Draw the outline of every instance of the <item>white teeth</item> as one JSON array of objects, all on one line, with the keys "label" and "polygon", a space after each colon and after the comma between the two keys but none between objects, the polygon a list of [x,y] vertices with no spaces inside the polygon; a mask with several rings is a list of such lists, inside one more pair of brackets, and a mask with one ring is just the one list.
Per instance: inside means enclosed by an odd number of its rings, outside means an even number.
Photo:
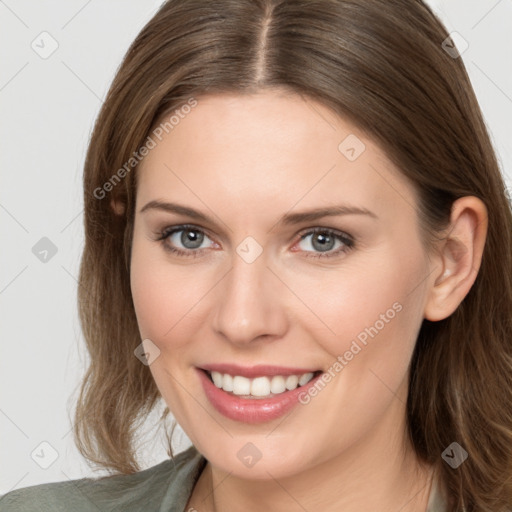
[{"label": "white teeth", "polygon": [[232,392],[233,390],[233,377],[230,375],[227,374],[223,376],[222,388],[226,391]]},{"label": "white teeth", "polygon": [[289,390],[293,390],[308,383],[313,377],[315,373],[309,372],[301,375],[277,376],[268,377],[264,376],[251,379],[241,376],[233,376],[229,374],[223,374],[213,370],[210,374],[212,378],[214,385],[218,388],[236,395],[248,395],[256,397],[265,397],[271,394],[279,394]]},{"label": "white teeth", "polygon": [[308,373],[301,375],[298,382],[300,387],[301,386],[302,386],[311,380],[313,376],[313,373]]},{"label": "white teeth", "polygon": [[281,376],[274,376],[271,381],[270,384],[270,391],[274,394],[278,394],[283,392],[286,391],[285,378]]},{"label": "white teeth", "polygon": [[223,377],[221,373],[214,371],[212,371],[211,374],[212,379],[216,387],[221,388],[223,384]]},{"label": "white teeth", "polygon": [[291,375],[286,378],[286,383],[285,383],[287,391],[288,390],[292,390],[296,388],[298,384],[299,379],[297,375]]},{"label": "white teeth", "polygon": [[266,396],[270,394],[270,388],[271,388],[269,379],[266,377],[259,377],[252,380],[250,390],[250,394],[254,396]]},{"label": "white teeth", "polygon": [[233,390],[232,390],[235,395],[246,395],[250,394],[251,390],[251,380],[245,377],[241,376],[234,376],[233,379]]}]

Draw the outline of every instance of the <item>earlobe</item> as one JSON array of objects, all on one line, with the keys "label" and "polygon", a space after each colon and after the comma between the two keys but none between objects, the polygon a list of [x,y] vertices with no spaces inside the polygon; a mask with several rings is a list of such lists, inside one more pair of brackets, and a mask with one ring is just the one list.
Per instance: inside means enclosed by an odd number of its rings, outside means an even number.
[{"label": "earlobe", "polygon": [[119,216],[123,215],[125,211],[125,205],[120,200],[112,199],[111,198],[110,205],[114,213],[115,214]]},{"label": "earlobe", "polygon": [[455,201],[452,206],[450,226],[446,229],[446,233],[439,243],[438,252],[432,277],[432,281],[425,306],[424,317],[431,321],[437,321],[447,318],[456,310],[471,288],[476,278],[480,266],[487,233],[487,209],[481,200],[473,196],[465,196]]}]

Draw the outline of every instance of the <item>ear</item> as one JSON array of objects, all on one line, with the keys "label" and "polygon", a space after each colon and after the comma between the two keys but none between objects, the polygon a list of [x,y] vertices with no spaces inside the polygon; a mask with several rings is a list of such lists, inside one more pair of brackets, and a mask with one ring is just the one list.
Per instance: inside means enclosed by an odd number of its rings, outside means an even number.
[{"label": "ear", "polygon": [[111,207],[115,215],[116,215],[120,216],[124,214],[125,210],[125,204],[121,201],[118,199],[111,199],[110,204]]},{"label": "ear", "polygon": [[481,200],[473,196],[465,196],[453,202],[451,213],[450,226],[446,229],[444,237],[440,240],[435,258],[431,258],[435,270],[432,274],[432,278],[423,316],[430,321],[437,321],[447,318],[454,312],[470,290],[476,278],[480,266],[487,233],[488,222],[487,209]]}]

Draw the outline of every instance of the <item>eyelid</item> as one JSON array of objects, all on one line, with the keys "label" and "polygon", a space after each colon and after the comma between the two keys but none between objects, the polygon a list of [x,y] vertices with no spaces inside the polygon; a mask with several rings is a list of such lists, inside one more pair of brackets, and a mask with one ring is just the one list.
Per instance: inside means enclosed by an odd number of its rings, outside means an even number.
[{"label": "eyelid", "polygon": [[332,236],[337,240],[341,241],[343,246],[335,251],[318,252],[312,251],[295,251],[298,252],[303,252],[306,258],[311,258],[319,260],[325,260],[330,258],[334,260],[338,259],[355,248],[356,244],[355,238],[350,234],[335,228],[331,228],[322,226],[315,226],[317,227],[307,228],[299,233],[299,239],[294,246],[301,242],[305,238],[311,235],[314,235],[318,233],[326,233],[330,236]]},{"label": "eyelid", "polygon": [[[211,235],[209,230],[200,226],[186,223],[184,224],[170,225],[161,229],[156,231],[155,234],[157,236],[156,240],[164,243],[165,246],[166,239],[177,232],[189,230],[199,232],[207,236],[211,240],[216,243],[215,237]],[[197,253],[203,251],[203,249],[196,249],[194,250],[190,249],[186,252],[195,252]],[[185,251],[182,249],[176,249],[179,251]]]},{"label": "eyelid", "polygon": [[[166,234],[168,236],[174,232],[187,229],[196,230],[205,234],[211,239],[216,238],[211,233],[209,229],[194,224],[186,223],[182,224],[169,225],[156,231],[155,230],[155,235],[162,235]],[[320,226],[320,225],[303,229],[289,239],[291,240],[298,236],[302,239],[305,235],[306,236],[312,232],[332,232],[351,241],[355,241],[354,237],[348,233],[339,229],[326,226]]]},{"label": "eyelid", "polygon": [[297,236],[301,237],[301,239],[306,236],[313,233],[318,233],[318,232],[322,233],[326,232],[335,234],[350,241],[354,241],[354,237],[348,233],[338,229],[325,226],[316,226],[314,227],[306,228],[300,231]]},{"label": "eyelid", "polygon": [[[335,228],[317,225],[312,227],[305,228],[295,235],[293,238],[299,237],[294,246],[301,242],[305,237],[319,233],[325,233],[334,235],[336,239],[340,240],[345,247],[334,252],[326,251],[325,253],[312,251],[293,251],[296,252],[304,252],[307,257],[319,259],[334,258],[339,257],[353,249],[356,243],[355,238],[348,233]],[[215,243],[215,237],[212,237],[209,230],[197,225],[188,223],[182,224],[170,225],[155,232],[156,240],[161,242],[166,250],[173,253],[187,257],[197,257],[208,248],[196,249],[184,249],[172,247],[165,243],[167,238],[177,232],[188,230],[200,232],[208,237]]]}]

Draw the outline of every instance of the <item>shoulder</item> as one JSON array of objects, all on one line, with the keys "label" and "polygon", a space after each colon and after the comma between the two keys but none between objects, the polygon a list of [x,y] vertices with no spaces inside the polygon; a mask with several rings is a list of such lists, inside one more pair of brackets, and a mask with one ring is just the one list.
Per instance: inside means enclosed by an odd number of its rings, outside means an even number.
[{"label": "shoulder", "polygon": [[160,511],[164,502],[184,501],[184,507],[194,483],[206,462],[193,445],[171,459],[166,460],[148,469],[130,475],[115,475],[96,478],[87,478],[42,484],[15,490],[0,496],[0,512],[82,512],[148,510]]}]

